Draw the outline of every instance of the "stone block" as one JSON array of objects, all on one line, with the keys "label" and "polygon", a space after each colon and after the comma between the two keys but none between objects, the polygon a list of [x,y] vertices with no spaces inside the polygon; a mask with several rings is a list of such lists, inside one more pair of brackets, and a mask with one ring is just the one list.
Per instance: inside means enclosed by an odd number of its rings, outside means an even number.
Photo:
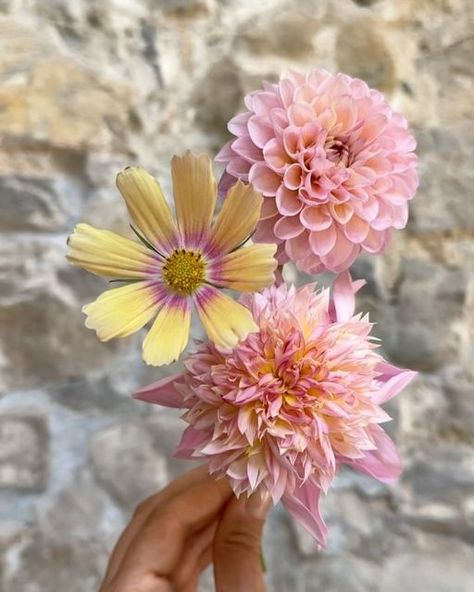
[{"label": "stone block", "polygon": [[47,484],[49,460],[49,438],[47,424],[44,416],[7,414],[0,415],[0,488],[9,488],[21,491],[38,492],[44,490]]}]

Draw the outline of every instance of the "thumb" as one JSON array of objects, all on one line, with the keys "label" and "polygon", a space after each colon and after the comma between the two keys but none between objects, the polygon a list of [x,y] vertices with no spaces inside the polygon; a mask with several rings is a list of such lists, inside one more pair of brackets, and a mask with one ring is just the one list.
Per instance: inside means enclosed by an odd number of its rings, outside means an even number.
[{"label": "thumb", "polygon": [[226,507],[215,535],[213,551],[216,592],[243,592],[251,590],[255,592],[265,592],[265,587],[261,563],[261,538],[265,518],[271,504],[271,499],[268,493],[262,493],[258,491],[246,499],[243,495],[240,499],[232,498]]}]

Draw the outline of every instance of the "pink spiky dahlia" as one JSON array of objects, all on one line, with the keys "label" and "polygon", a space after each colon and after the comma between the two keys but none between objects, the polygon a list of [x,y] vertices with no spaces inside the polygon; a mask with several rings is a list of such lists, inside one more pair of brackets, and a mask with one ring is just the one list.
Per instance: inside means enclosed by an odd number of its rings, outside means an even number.
[{"label": "pink spiky dahlia", "polygon": [[316,293],[311,285],[298,289],[286,285],[274,286],[244,299],[258,326],[258,331],[250,334],[231,350],[220,350],[211,343],[200,343],[196,352],[187,357],[184,374],[169,377],[140,390],[136,398],[167,406],[187,409],[183,417],[191,425],[185,430],[177,454],[186,458],[207,458],[211,474],[228,477],[236,494],[250,493],[260,487],[269,491],[275,503],[281,498],[286,507],[309,531],[322,546],[325,542],[326,528],[319,511],[320,492],[327,491],[340,464],[346,464],[388,483],[400,474],[400,461],[395,445],[379,424],[391,419],[379,406],[398,393],[415,376],[414,372],[399,369],[385,362],[375,349],[370,333],[372,325],[367,318],[354,314],[354,293],[363,282],[352,282],[347,272],[336,281],[332,299],[327,289]]},{"label": "pink spiky dahlia", "polygon": [[229,121],[228,129],[237,137],[223,147],[215,159],[227,165],[220,184],[222,190],[239,178],[250,183],[266,197],[254,239],[258,242],[278,242],[280,264],[292,259],[301,271],[314,274],[324,270],[340,272],[349,268],[361,251],[374,254],[382,252],[389,242],[392,229],[405,228],[408,216],[408,201],[414,197],[418,183],[416,168],[415,141],[403,116],[391,109],[380,92],[369,88],[366,83],[343,74],[334,75],[324,70],[316,69],[305,75],[292,72],[285,76],[276,84],[264,83],[263,88],[246,96],[245,101],[248,110]]}]

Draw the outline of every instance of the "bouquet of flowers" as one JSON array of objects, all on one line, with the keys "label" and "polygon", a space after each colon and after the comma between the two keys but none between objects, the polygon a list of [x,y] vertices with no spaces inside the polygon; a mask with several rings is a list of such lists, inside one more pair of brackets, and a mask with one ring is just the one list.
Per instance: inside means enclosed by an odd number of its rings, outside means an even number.
[{"label": "bouquet of flowers", "polygon": [[[360,253],[380,254],[387,248],[393,229],[405,228],[409,202],[417,189],[415,142],[404,117],[390,108],[383,95],[360,80],[315,69],[306,74],[292,72],[245,97],[246,111],[233,118],[227,126],[235,138],[222,148],[215,160],[226,165],[218,187],[209,157],[188,152],[171,160],[175,215],[154,178],[139,167],[128,167],[117,176],[117,185],[127,205],[136,241],[80,223],[69,239],[69,262],[120,284],[83,307],[87,324],[103,341],[132,334],[153,321],[143,343],[143,360],[154,367],[178,361],[189,340],[191,311],[195,307],[207,336],[184,361],[184,370],[139,390],[135,397],[156,404],[183,409],[187,425],[176,453],[181,457],[207,460],[210,473],[217,478],[227,477],[236,495],[250,495],[257,490],[269,492],[275,504],[280,500],[323,547],[327,531],[318,505],[322,494],[327,492],[340,467],[345,464],[387,483],[396,479],[402,469],[396,446],[380,425],[391,418],[380,406],[401,391],[416,374],[389,364],[381,356],[367,315],[355,312],[355,294],[365,282],[353,281],[348,270]],[[331,290],[318,288],[314,280],[298,288],[283,281],[283,266],[291,260],[299,271],[313,275],[327,270],[336,274]],[[244,293],[237,301],[224,292],[224,288]]]}]

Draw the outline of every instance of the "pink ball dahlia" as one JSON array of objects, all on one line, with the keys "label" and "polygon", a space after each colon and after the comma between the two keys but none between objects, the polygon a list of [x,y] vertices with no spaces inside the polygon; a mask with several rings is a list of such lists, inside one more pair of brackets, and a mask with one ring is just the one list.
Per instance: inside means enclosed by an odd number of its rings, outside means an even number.
[{"label": "pink ball dahlia", "polygon": [[226,164],[226,171],[221,180],[221,189],[240,179],[251,182],[266,198],[255,236],[256,242],[275,242],[279,244],[279,262],[293,260],[301,271],[314,274],[324,270],[340,272],[349,268],[362,250],[372,254],[382,252],[390,240],[391,230],[405,227],[408,216],[408,201],[414,197],[418,183],[416,168],[415,141],[403,116],[391,109],[380,92],[369,88],[366,83],[343,74],[334,75],[324,70],[316,69],[305,75],[291,72],[276,84],[264,83],[263,88],[246,96],[245,101],[248,110],[229,121],[228,129],[237,137],[222,148],[215,160]]},{"label": "pink ball dahlia", "polygon": [[258,488],[268,490],[275,504],[280,498],[287,508],[309,531],[322,546],[325,542],[326,528],[319,510],[320,493],[327,491],[340,465],[349,465],[384,482],[397,478],[401,469],[399,456],[393,442],[379,425],[390,418],[380,405],[398,393],[415,376],[414,372],[399,369],[385,362],[375,350],[376,346],[370,336],[371,325],[366,316],[354,315],[354,293],[363,282],[352,282],[347,272],[336,280],[332,299],[328,290],[315,292],[312,285],[296,289],[285,284],[245,297],[243,301],[252,313],[258,328],[231,350],[221,350],[211,343],[200,343],[196,352],[187,357],[184,374],[169,377],[140,390],[135,397],[149,402],[185,409],[184,418],[188,424],[178,448],[178,455],[187,458],[206,458],[209,462],[209,471],[219,477],[227,475],[236,495],[250,494]]}]

